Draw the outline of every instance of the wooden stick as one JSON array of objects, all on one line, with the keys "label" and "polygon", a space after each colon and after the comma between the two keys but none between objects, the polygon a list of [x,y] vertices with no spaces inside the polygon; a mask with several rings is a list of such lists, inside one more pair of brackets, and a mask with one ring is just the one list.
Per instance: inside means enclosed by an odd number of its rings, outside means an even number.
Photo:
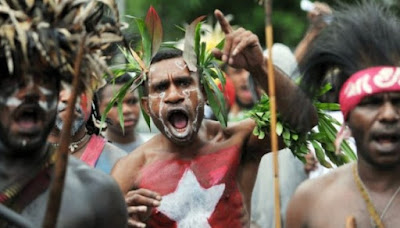
[{"label": "wooden stick", "polygon": [[356,221],[354,216],[348,216],[346,219],[346,224],[345,228],[357,228]]},{"label": "wooden stick", "polygon": [[268,52],[268,59],[267,63],[268,71],[268,85],[270,105],[271,119],[270,130],[271,144],[273,156],[273,162],[274,184],[274,195],[275,217],[275,228],[281,228],[280,200],[279,175],[278,147],[278,141],[276,131],[276,123],[277,119],[276,114],[276,107],[275,86],[275,82],[273,62],[272,56],[273,36],[272,22],[271,18],[272,12],[272,0],[266,0],[264,5],[265,9],[265,21],[266,25],[265,29],[266,37],[266,41]]},{"label": "wooden stick", "polygon": [[71,133],[71,127],[73,120],[73,115],[75,107],[76,100],[78,95],[78,90],[80,81],[79,79],[80,67],[83,57],[85,46],[86,35],[84,34],[81,40],[77,56],[75,60],[74,67],[74,72],[72,84],[72,91],[71,95],[68,100],[68,105],[66,111],[66,119],[62,128],[59,147],[57,153],[57,161],[56,159],[54,178],[52,183],[48,200],[46,214],[43,223],[43,228],[52,228],[56,226],[58,216],[63,192],[65,178],[69,152],[68,149],[70,143]]}]

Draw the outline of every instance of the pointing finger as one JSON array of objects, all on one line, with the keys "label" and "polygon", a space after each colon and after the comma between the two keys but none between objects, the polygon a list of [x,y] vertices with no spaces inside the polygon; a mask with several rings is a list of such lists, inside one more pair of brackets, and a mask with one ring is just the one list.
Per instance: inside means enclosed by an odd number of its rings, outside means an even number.
[{"label": "pointing finger", "polygon": [[215,16],[219,22],[219,23],[221,26],[222,31],[226,34],[228,34],[232,32],[232,28],[231,26],[224,16],[224,15],[220,10],[216,9],[214,13],[215,15]]}]

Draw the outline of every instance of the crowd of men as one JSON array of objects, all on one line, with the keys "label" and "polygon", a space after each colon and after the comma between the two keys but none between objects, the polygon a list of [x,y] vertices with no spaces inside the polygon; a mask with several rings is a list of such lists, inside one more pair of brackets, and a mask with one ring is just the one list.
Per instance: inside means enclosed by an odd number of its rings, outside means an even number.
[{"label": "crowd of men", "polygon": [[[78,72],[84,75],[77,92],[78,100],[73,109],[74,120],[70,134],[69,156],[57,227],[251,227],[251,199],[261,158],[272,150],[269,136],[261,140],[252,134],[256,121],[246,118],[223,127],[219,122],[204,119],[204,111],[207,101],[199,71],[194,70],[185,59],[186,50],[162,49],[152,59],[141,100],[135,91],[123,99],[123,113],[118,113],[115,106],[109,113],[104,138],[97,129],[99,114],[94,112],[100,107],[101,113],[117,90],[131,78],[128,74],[98,90],[91,87],[104,70],[99,70],[104,46],[121,40],[120,25],[117,19],[104,21],[99,13],[106,6],[114,6],[106,1],[82,1],[62,0],[57,7],[53,1],[5,1],[0,2],[0,134],[0,227],[13,227],[23,220],[35,227],[43,226],[51,187],[55,179],[56,151],[62,139],[61,131],[66,121],[67,102],[73,93],[71,82]],[[400,219],[396,213],[400,208],[400,59],[400,20],[388,6],[365,0],[349,5],[344,4],[334,10],[332,22],[321,30],[298,56],[300,73],[303,77],[301,87],[297,86],[279,67],[274,67],[277,108],[282,118],[300,132],[309,132],[318,122],[317,113],[308,95],[314,95],[330,71],[335,70],[337,94],[345,122],[341,134],[349,130],[356,141],[358,160],[338,168],[323,176],[303,182],[297,189],[289,204],[285,223],[287,227],[399,227]],[[268,91],[267,62],[257,35],[243,28],[233,29],[221,11],[215,9],[214,13],[225,35],[224,48],[212,51],[215,57],[233,69],[246,71],[263,91]],[[139,115],[139,102],[160,132],[145,143],[134,131]],[[251,103],[248,88],[239,88],[243,99]],[[106,31],[108,40],[95,39]],[[119,122],[119,114],[124,116],[123,129]],[[84,45],[75,45],[87,41]]]}]

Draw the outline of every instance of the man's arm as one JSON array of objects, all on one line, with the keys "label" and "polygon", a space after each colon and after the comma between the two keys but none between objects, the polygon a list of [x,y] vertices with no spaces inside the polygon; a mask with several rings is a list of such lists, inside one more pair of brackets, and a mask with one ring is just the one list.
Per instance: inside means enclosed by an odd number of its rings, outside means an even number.
[{"label": "man's arm", "polygon": [[286,220],[285,224],[286,228],[304,228],[308,227],[307,221],[309,216],[309,209],[314,199],[308,188],[313,187],[310,181],[306,181],[299,186],[289,202],[289,204],[286,213]]},{"label": "man's arm", "polygon": [[119,160],[116,164],[112,170],[111,175],[115,178],[123,193],[125,197],[126,208],[127,208],[129,218],[127,219],[129,227],[145,227],[145,223],[149,217],[152,209],[160,205],[161,195],[155,192],[151,191],[147,189],[137,189],[136,183],[140,170],[143,166],[145,161],[144,152],[138,148],[127,156]]},{"label": "man's arm", "polygon": [[[267,65],[257,36],[251,32],[240,28],[234,31],[220,10],[216,10],[215,15],[221,25],[222,29],[226,35],[224,48],[222,51],[218,50],[214,50],[214,55],[230,65],[237,68],[243,68],[249,71],[264,90],[268,91]],[[277,107],[284,120],[300,131],[306,132],[316,125],[318,120],[316,111],[311,102],[295,83],[280,70],[275,67],[275,77],[276,97]]]},{"label": "man's arm", "polygon": [[95,223],[96,223],[95,227],[102,227],[106,228],[111,227],[127,227],[127,223],[128,219],[127,210],[125,202],[123,195],[115,181],[109,176],[105,174],[98,172],[93,172],[97,170],[87,170],[85,175],[82,179],[83,184],[87,186],[87,196],[90,200],[93,210],[90,214],[93,214]]}]

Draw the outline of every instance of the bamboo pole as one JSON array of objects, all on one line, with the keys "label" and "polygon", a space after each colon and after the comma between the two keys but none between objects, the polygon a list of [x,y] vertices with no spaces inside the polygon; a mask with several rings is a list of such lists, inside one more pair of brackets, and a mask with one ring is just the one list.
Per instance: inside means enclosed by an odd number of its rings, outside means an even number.
[{"label": "bamboo pole", "polygon": [[73,115],[75,107],[76,100],[78,95],[79,79],[80,67],[83,57],[84,50],[85,46],[86,35],[84,34],[81,40],[79,47],[78,53],[75,60],[74,67],[74,71],[72,85],[72,90],[71,95],[68,100],[68,105],[66,111],[66,119],[62,128],[59,147],[57,151],[57,157],[55,167],[55,171],[54,176],[50,190],[45,217],[43,223],[43,228],[52,228],[56,226],[58,216],[62,197],[66,172],[68,161],[68,154],[69,156],[68,148],[70,143],[71,133],[71,127],[73,119]]},{"label": "bamboo pole", "polygon": [[273,32],[271,16],[272,16],[272,0],[265,0],[264,4],[265,12],[265,21],[266,25],[265,29],[266,37],[266,41],[268,52],[268,59],[267,63],[268,71],[268,85],[270,105],[271,120],[270,129],[271,144],[273,156],[273,166],[274,188],[274,202],[275,228],[281,228],[280,200],[279,174],[278,149],[278,141],[276,131],[276,123],[277,119],[276,114],[276,107],[275,86],[275,82],[273,62],[272,52],[273,40]]}]

